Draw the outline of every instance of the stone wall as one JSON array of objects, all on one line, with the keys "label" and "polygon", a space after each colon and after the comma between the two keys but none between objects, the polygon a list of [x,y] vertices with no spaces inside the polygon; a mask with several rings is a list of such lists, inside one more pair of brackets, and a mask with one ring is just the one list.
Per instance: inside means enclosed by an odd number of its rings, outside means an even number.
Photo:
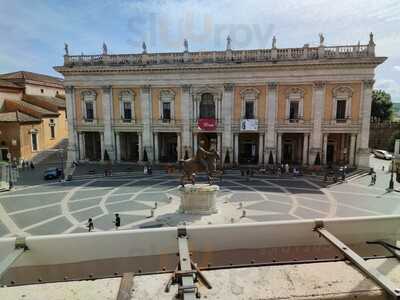
[{"label": "stone wall", "polygon": [[370,127],[370,132],[369,147],[373,149],[377,149],[390,150],[390,142],[392,137],[395,133],[400,132],[400,122],[371,122]]}]

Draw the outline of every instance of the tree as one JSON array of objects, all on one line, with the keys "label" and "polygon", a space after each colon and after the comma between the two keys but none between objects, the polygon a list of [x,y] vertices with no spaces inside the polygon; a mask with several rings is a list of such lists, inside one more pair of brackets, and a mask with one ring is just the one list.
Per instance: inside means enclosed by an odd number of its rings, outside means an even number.
[{"label": "tree", "polygon": [[390,120],[392,119],[393,109],[393,104],[391,100],[391,95],[388,93],[382,90],[373,90],[372,97],[371,117],[374,119],[381,121]]}]

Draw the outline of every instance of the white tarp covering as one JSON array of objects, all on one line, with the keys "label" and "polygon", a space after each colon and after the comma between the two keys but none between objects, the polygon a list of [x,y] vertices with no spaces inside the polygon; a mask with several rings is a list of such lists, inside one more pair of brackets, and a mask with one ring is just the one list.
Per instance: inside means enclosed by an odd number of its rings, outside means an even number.
[{"label": "white tarp covering", "polygon": [[241,131],[253,131],[258,130],[258,119],[243,119],[242,121],[241,119],[240,130]]}]

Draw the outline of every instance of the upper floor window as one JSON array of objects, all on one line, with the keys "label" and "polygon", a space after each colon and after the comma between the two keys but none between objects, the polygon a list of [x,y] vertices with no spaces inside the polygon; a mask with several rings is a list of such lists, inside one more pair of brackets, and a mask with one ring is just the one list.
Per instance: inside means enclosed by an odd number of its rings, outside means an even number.
[{"label": "upper floor window", "polygon": [[175,97],[175,93],[171,90],[161,90],[160,93],[160,108],[161,120],[168,122],[173,119],[174,119],[174,111]]},{"label": "upper floor window", "polygon": [[289,114],[289,119],[291,120],[295,120],[299,119],[299,101],[290,101]]},{"label": "upper floor window", "polygon": [[291,122],[297,122],[303,118],[303,112],[304,94],[304,90],[300,88],[293,88],[289,89],[287,94],[286,111],[286,118]]},{"label": "upper floor window", "polygon": [[259,91],[253,88],[249,88],[242,91],[241,90],[242,106],[242,112],[241,114],[242,118],[247,119],[256,119],[257,113],[257,102],[259,95]]},{"label": "upper floor window", "polygon": [[134,104],[133,100],[134,98],[134,94],[129,90],[125,91],[122,91],[120,94],[119,99],[120,97],[120,102],[121,118],[125,121],[130,121],[135,118],[134,117],[134,112],[133,107],[134,109]]},{"label": "upper floor window", "polygon": [[83,93],[82,91],[83,107],[84,117],[85,121],[86,121],[90,122],[94,120],[96,115],[96,93],[93,91],[84,91]]},{"label": "upper floor window", "polygon": [[55,124],[54,119],[50,119],[49,121],[50,133],[50,138],[53,139],[55,138]]},{"label": "upper floor window", "polygon": [[254,119],[254,101],[246,101],[245,106],[245,118],[248,119]]},{"label": "upper floor window", "polygon": [[199,113],[200,111],[199,118],[215,118],[215,106],[214,97],[212,94],[208,93],[205,93],[201,95],[200,108]]},{"label": "upper floor window", "polygon": [[351,117],[351,103],[353,92],[351,88],[345,86],[341,86],[336,88],[333,91],[333,105],[332,114],[333,112],[332,118],[336,120],[338,122],[344,122]]}]

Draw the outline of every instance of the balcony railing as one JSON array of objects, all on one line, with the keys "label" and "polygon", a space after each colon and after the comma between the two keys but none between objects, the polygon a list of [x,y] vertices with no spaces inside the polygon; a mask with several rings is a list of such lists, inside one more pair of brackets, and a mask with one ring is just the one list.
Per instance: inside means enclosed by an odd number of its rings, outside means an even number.
[{"label": "balcony railing", "polygon": [[351,118],[345,118],[343,119],[336,119],[326,120],[322,122],[322,125],[325,126],[338,126],[342,127],[347,126],[357,126],[361,124],[360,121],[356,120],[352,120]]},{"label": "balcony railing", "polygon": [[278,123],[279,126],[292,127],[307,127],[312,125],[312,121],[310,120],[304,120],[304,118],[302,117],[299,117],[295,118],[288,118],[283,120],[279,120]]},{"label": "balcony railing", "polygon": [[79,126],[94,126],[92,127],[99,126],[103,126],[104,124],[102,119],[90,119],[84,118],[76,121],[76,124]]},{"label": "balcony railing", "polygon": [[371,45],[328,46],[313,47],[305,46],[301,48],[267,49],[245,50],[212,51],[192,52],[151,53],[133,54],[124,54],[82,55],[64,55],[64,66],[72,67],[73,66],[83,66],[106,65],[110,66],[129,65],[136,65],[140,66],[147,65],[174,64],[183,64],[187,63],[191,64],[210,63],[244,63],[257,62],[280,61],[304,59],[337,58],[368,57],[375,57],[375,47],[372,43]]}]

